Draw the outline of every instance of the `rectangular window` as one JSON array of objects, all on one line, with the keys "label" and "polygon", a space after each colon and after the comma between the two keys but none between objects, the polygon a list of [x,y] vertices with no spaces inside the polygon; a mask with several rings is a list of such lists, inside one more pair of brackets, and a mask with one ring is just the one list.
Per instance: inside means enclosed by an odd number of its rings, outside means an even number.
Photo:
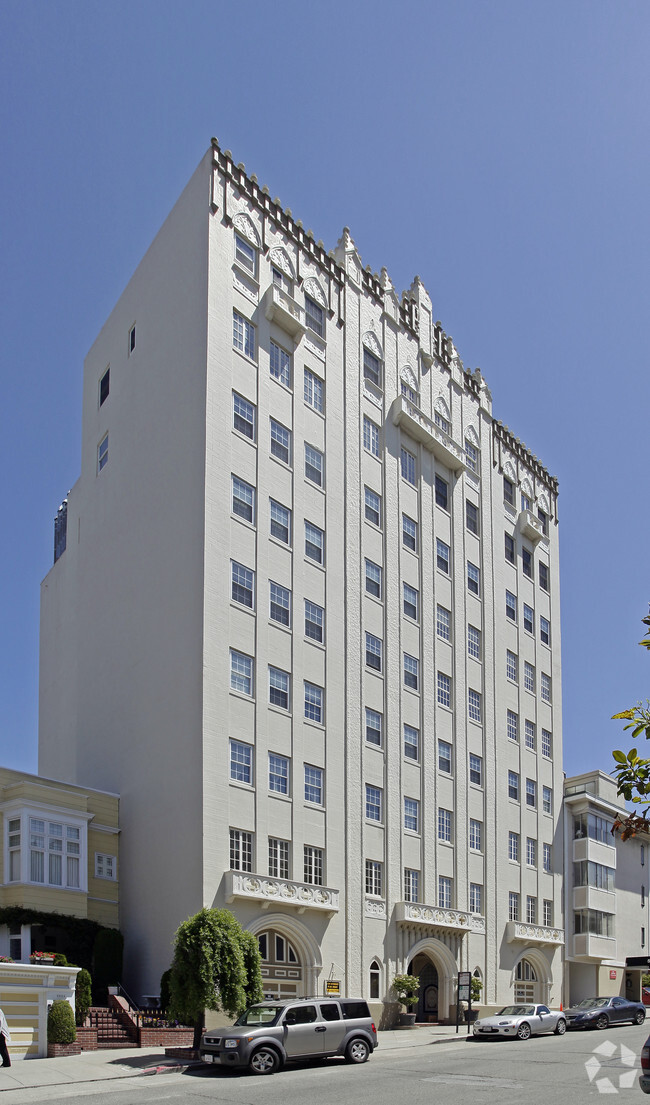
[{"label": "rectangular window", "polygon": [[518,801],[519,799],[519,774],[513,771],[508,771],[508,794],[509,798]]},{"label": "rectangular window", "polygon": [[366,520],[379,527],[381,524],[381,496],[367,487],[365,489],[365,516]]},{"label": "rectangular window", "polygon": [[414,690],[418,690],[419,684],[419,660],[405,653],[403,653],[403,663],[404,685]]},{"label": "rectangular window", "polygon": [[483,782],[482,777],[482,757],[472,753],[469,754],[469,764],[470,782],[481,787]]},{"label": "rectangular window", "polygon": [[363,440],[364,448],[370,452],[374,456],[379,457],[380,451],[380,444],[379,429],[377,425],[371,421],[368,417],[364,415],[363,420]]},{"label": "rectangular window", "polygon": [[247,320],[237,312],[233,310],[233,344],[235,348],[242,352],[248,357],[253,360],[255,359],[255,327]]},{"label": "rectangular window", "polygon": [[539,620],[540,628],[540,638],[542,642],[547,645],[550,645],[550,622],[541,615]]},{"label": "rectangular window", "polygon": [[382,746],[382,714],[372,709],[366,707],[365,712],[366,738],[367,742],[378,747]]},{"label": "rectangular window", "polygon": [[365,790],[365,815],[367,820],[378,822],[382,821],[382,789],[366,783]]},{"label": "rectangular window", "polygon": [[401,477],[414,486],[416,486],[416,457],[402,447],[400,453]]},{"label": "rectangular window", "polygon": [[439,739],[438,742],[438,769],[442,772],[448,774],[452,774],[452,746],[449,742]]},{"label": "rectangular window", "polygon": [[305,556],[310,559],[321,565],[324,565],[324,531],[305,520]]},{"label": "rectangular window", "polygon": [[414,761],[419,761],[419,730],[409,725],[404,724],[404,756]]},{"label": "rectangular window", "polygon": [[505,609],[506,617],[516,623],[517,621],[517,597],[507,590],[506,589],[505,598]]},{"label": "rectangular window", "polygon": [[367,666],[377,671],[381,672],[382,668],[382,643],[380,639],[366,631],[365,640],[365,657]]},{"label": "rectangular window", "polygon": [[481,631],[477,628],[471,625],[468,625],[467,630],[467,635],[468,655],[471,657],[480,661],[481,657]]},{"label": "rectangular window", "polygon": [[255,417],[256,409],[254,405],[237,393],[233,391],[233,428],[237,431],[253,441],[255,440]]},{"label": "rectangular window", "polygon": [[519,844],[520,838],[518,833],[510,831],[508,835],[508,859],[514,862],[519,862]]},{"label": "rectangular window", "polygon": [[285,879],[289,879],[289,842],[285,840],[269,837],[268,841],[269,847],[269,853],[268,872],[270,877]]},{"label": "rectangular window", "polygon": [[323,885],[324,875],[324,854],[322,849],[307,845],[304,845],[304,883],[311,885]]},{"label": "rectangular window", "polygon": [[441,477],[435,474],[435,503],[446,511],[448,508],[448,483]]},{"label": "rectangular window", "polygon": [[506,650],[506,677],[514,682],[518,682],[518,656],[509,650]]},{"label": "rectangular window", "polygon": [[253,691],[253,658],[232,649],[230,651],[230,685],[231,689],[252,697]]},{"label": "rectangular window", "polygon": [[310,369],[304,368],[304,402],[318,412],[322,414],[324,406],[324,386],[323,381],[309,370]]},{"label": "rectangular window", "polygon": [[404,829],[418,833],[419,831],[419,802],[413,798],[404,797]]},{"label": "rectangular window", "polygon": [[543,843],[543,868],[544,872],[549,873],[552,871],[552,847],[550,843]]},{"label": "rectangular window", "polygon": [[546,927],[553,927],[553,904],[552,900],[543,899],[543,925]]},{"label": "rectangular window", "polygon": [[416,621],[418,620],[419,598],[419,591],[404,582],[403,587],[403,608],[405,616],[409,617]]},{"label": "rectangular window", "polygon": [[115,880],[116,876],[116,857],[111,855],[95,853],[95,877],[111,880]]},{"label": "rectangular window", "polygon": [[439,427],[445,434],[450,435],[451,433],[451,425],[448,419],[447,420],[439,410],[434,410],[434,419],[435,425]]},{"label": "rectangular window", "polygon": [[509,892],[509,921],[519,921],[520,917],[519,916],[520,911],[519,908],[519,894],[515,892]]},{"label": "rectangular window", "polygon": [[531,579],[533,578],[533,561],[532,552],[524,546],[522,549],[522,566],[524,575]]},{"label": "rectangular window", "polygon": [[482,914],[482,885],[471,882],[469,890],[469,911],[476,914]]},{"label": "rectangular window", "polygon": [[437,702],[442,706],[449,708],[451,707],[451,677],[441,672],[437,672]]},{"label": "rectangular window", "polygon": [[254,577],[253,571],[234,561],[231,561],[231,597],[233,601],[252,609],[253,607]]},{"label": "rectangular window", "polygon": [[307,327],[319,336],[323,337],[325,328],[323,308],[306,294],[305,296],[305,320]]},{"label": "rectangular window", "polygon": [[363,351],[363,373],[364,379],[368,381],[376,387],[381,389],[381,363],[379,359],[366,348],[364,346]]},{"label": "rectangular window", "polygon": [[477,596],[480,596],[480,571],[478,567],[467,560],[467,582],[468,590]]},{"label": "rectangular window", "polygon": [[436,540],[436,560],[437,568],[449,576],[450,573],[450,547],[446,543],[439,539]]},{"label": "rectangular window", "polygon": [[289,761],[287,758],[274,753],[269,753],[269,791],[286,795],[289,793]]},{"label": "rectangular window", "polygon": [[508,562],[515,565],[516,557],[515,544],[514,539],[507,531],[504,536],[505,540],[505,557]]},{"label": "rectangular window", "polygon": [[291,511],[274,500],[270,499],[270,535],[285,544],[290,544],[291,540]]},{"label": "rectangular window", "polygon": [[529,497],[523,492],[521,494],[521,511],[531,511],[531,501]]},{"label": "rectangular window", "polygon": [[542,808],[544,813],[552,814],[552,788],[543,785],[542,792]]},{"label": "rectangular window", "polygon": [[475,474],[478,474],[479,468],[479,451],[476,446],[471,443],[468,439],[465,439],[464,445],[465,449],[465,457],[467,468]]},{"label": "rectangular window", "polygon": [[270,580],[270,619],[288,627],[291,623],[291,592],[286,588]]},{"label": "rectangular window", "polygon": [[542,525],[542,531],[544,536],[548,536],[548,516],[542,509],[538,509],[538,518]]},{"label": "rectangular window", "polygon": [[551,703],[551,678],[549,675],[542,672],[541,675],[541,683],[540,688],[542,700]]},{"label": "rectangular window", "polygon": [[479,516],[478,507],[469,500],[466,500],[466,526],[469,532],[479,536]]},{"label": "rectangular window", "polygon": [[381,897],[383,892],[382,886],[383,880],[383,865],[380,861],[365,860],[365,888],[366,894],[370,896]]},{"label": "rectangular window", "polygon": [[322,452],[305,442],[305,478],[319,487],[323,487],[324,480],[323,476],[324,470],[324,458]]},{"label": "rectangular window", "polygon": [[253,871],[252,864],[252,834],[236,829],[230,829],[230,869],[249,873]]},{"label": "rectangular window", "polygon": [[414,869],[404,868],[404,898],[406,902],[416,903],[419,902],[419,878],[420,872]]},{"label": "rectangular window", "polygon": [[511,710],[507,710],[507,735],[510,740],[518,741],[519,737],[518,724],[518,715]]},{"label": "rectangular window", "polygon": [[323,769],[305,763],[304,768],[304,795],[305,801],[319,805],[322,805],[323,793]]},{"label": "rectangular window", "polygon": [[537,841],[533,838],[527,837],[526,846],[526,862],[528,866],[535,867],[537,866]]},{"label": "rectangular window", "polygon": [[276,379],[284,385],[289,388],[291,387],[291,359],[288,353],[272,341],[270,343],[270,374]]},{"label": "rectangular window", "polygon": [[540,587],[547,592],[549,591],[549,574],[548,565],[540,560],[538,564],[539,582]]},{"label": "rectangular window", "polygon": [[481,694],[474,690],[468,688],[468,710],[469,718],[474,721],[480,723],[482,719],[481,698]]},{"label": "rectangular window", "polygon": [[323,688],[306,681],[304,682],[304,717],[308,720],[320,725],[323,724],[324,704],[324,692]]},{"label": "rectangular window", "polygon": [[534,609],[524,603],[523,610],[523,620],[524,628],[527,632],[534,633]]},{"label": "rectangular window", "polygon": [[291,460],[291,435],[290,431],[272,418],[270,420],[270,453],[285,464],[290,464]]},{"label": "rectangular window", "polygon": [[99,406],[101,407],[108,397],[110,389],[110,366],[104,373],[101,378],[99,386]]},{"label": "rectangular window", "polygon": [[254,523],[255,489],[249,484],[234,475],[232,477],[232,513],[252,524]]},{"label": "rectangular window", "polygon": [[377,598],[381,598],[382,594],[382,567],[367,559],[365,561],[365,591]]},{"label": "rectangular window", "polygon": [[525,690],[534,693],[535,691],[535,667],[526,661],[524,664],[524,684]]},{"label": "rectangular window", "polygon": [[504,501],[508,504],[514,506],[515,504],[515,490],[514,485],[505,475],[503,478],[503,491]]},{"label": "rectangular window", "polygon": [[536,808],[537,804],[537,786],[536,781],[528,778],[526,780],[526,805],[532,808]]},{"label": "rectangular window", "polygon": [[536,747],[536,724],[526,718],[525,723],[525,747],[532,751],[534,751]]},{"label": "rectangular window", "polygon": [[417,523],[407,515],[402,514],[402,542],[404,546],[414,552],[417,552]]},{"label": "rectangular window", "polygon": [[438,875],[438,908],[444,909],[448,909],[452,908],[453,896],[453,883],[450,877]]},{"label": "rectangular window", "polygon": [[438,636],[445,640],[450,641],[451,637],[451,612],[438,604],[436,612],[436,631]]},{"label": "rectangular window", "polygon": [[469,824],[469,849],[479,852],[482,851],[482,822],[474,819],[470,819]]},{"label": "rectangular window", "polygon": [[526,912],[526,920],[528,924],[537,924],[537,898],[533,896],[527,895]]},{"label": "rectangular window", "polygon": [[235,257],[238,263],[254,276],[256,275],[256,267],[257,251],[244,239],[239,235],[235,233]]},{"label": "rectangular window", "polygon": [[547,758],[552,758],[552,736],[551,732],[545,729],[542,729],[541,734],[541,747],[542,755]]},{"label": "rectangular window", "polygon": [[438,807],[438,838],[439,840],[451,843],[452,839],[452,812],[441,807]]},{"label": "rectangular window", "polygon": [[323,608],[309,600],[305,600],[305,636],[320,643],[323,643],[324,616],[324,612]]},{"label": "rectangular window", "polygon": [[285,671],[269,666],[269,703],[283,710],[289,710],[290,702],[290,675]]},{"label": "rectangular window", "polygon": [[109,454],[109,436],[107,433],[99,444],[97,452],[97,473],[101,472],[108,462]]}]

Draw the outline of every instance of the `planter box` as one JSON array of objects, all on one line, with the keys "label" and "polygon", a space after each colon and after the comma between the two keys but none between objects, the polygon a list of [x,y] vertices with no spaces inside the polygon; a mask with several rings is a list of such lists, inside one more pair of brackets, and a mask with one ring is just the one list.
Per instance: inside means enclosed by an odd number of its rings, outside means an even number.
[{"label": "planter box", "polygon": [[54,1058],[81,1054],[81,1043],[78,1041],[68,1044],[64,1044],[48,1043],[47,1048],[47,1058]]}]

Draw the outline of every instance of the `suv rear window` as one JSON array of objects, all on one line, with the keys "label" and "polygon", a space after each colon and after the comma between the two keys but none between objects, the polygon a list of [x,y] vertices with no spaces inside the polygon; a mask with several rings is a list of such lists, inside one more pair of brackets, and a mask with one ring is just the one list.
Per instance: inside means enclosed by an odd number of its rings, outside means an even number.
[{"label": "suv rear window", "polygon": [[358,1001],[342,1000],[340,1004],[342,1009],[343,1017],[345,1019],[367,1018],[371,1015],[366,1001]]}]

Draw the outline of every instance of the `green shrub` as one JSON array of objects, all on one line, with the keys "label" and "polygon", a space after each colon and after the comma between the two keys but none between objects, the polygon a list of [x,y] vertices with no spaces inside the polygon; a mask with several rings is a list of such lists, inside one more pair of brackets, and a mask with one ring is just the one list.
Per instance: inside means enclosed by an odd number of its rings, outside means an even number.
[{"label": "green shrub", "polygon": [[171,993],[170,990],[171,971],[171,967],[165,971],[161,977],[160,984],[160,1008],[163,1015],[166,1017],[169,1009]]},{"label": "green shrub", "polygon": [[56,953],[54,959],[54,966],[68,966],[68,961],[65,955],[61,953]]},{"label": "green shrub", "polygon": [[59,1044],[66,1044],[73,1043],[76,1039],[76,1033],[75,1020],[72,1008],[66,1000],[56,1000],[52,1004],[48,1013],[47,1027],[48,1043]]},{"label": "green shrub", "polygon": [[75,1021],[77,1026],[83,1026],[89,1009],[92,1003],[92,982],[90,974],[87,970],[83,969],[78,972],[76,981],[75,1000]]}]

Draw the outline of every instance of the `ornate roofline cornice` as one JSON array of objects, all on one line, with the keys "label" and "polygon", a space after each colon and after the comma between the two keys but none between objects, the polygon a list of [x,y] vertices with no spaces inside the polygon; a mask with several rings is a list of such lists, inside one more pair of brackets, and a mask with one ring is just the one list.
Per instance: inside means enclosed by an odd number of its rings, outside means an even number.
[{"label": "ornate roofline cornice", "polygon": [[505,444],[537,477],[545,483],[556,496],[559,490],[559,483],[557,477],[550,475],[548,471],[539,460],[501,421],[493,419],[493,430],[495,437]]}]

